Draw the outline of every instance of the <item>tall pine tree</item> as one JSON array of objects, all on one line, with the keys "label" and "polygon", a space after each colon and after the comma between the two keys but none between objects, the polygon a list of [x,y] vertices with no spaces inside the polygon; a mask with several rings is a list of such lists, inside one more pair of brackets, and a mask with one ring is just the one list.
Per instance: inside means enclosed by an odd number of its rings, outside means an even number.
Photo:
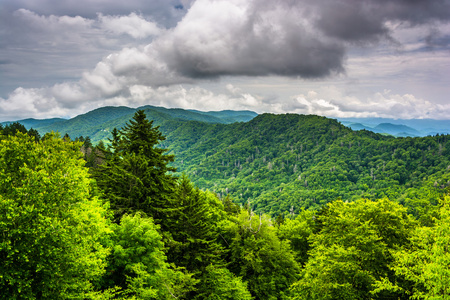
[{"label": "tall pine tree", "polygon": [[176,170],[168,165],[174,160],[174,156],[166,154],[167,150],[158,147],[160,141],[166,139],[159,130],[159,126],[153,126],[153,121],[147,120],[144,110],[138,110],[132,119],[120,131],[114,130],[111,148],[112,155],[106,162],[93,172],[100,189],[110,201],[111,207],[115,213],[116,221],[123,215],[141,211],[152,217],[156,222],[161,224],[161,229],[165,230],[163,219],[167,219],[167,215],[173,207],[173,192],[176,182],[175,176],[170,173]]}]

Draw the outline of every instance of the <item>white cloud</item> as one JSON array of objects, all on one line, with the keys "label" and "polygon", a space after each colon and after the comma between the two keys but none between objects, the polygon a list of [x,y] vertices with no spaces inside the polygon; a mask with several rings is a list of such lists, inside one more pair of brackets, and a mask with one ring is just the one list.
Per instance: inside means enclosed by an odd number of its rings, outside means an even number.
[{"label": "white cloud", "polygon": [[30,26],[36,30],[53,31],[64,32],[61,27],[62,26],[72,29],[80,30],[84,30],[92,26],[95,21],[78,16],[73,17],[67,16],[54,16],[56,15],[45,16],[36,14],[36,13],[26,9],[19,9],[12,14],[25,24],[25,26]]},{"label": "white cloud", "polygon": [[38,118],[46,118],[50,117],[65,116],[66,110],[61,108],[59,104],[53,96],[47,94],[48,91],[44,89],[28,89],[18,88],[10,94],[8,99],[4,99],[0,98],[0,118],[7,120],[14,120],[22,118],[27,118],[31,116]]},{"label": "white cloud", "polygon": [[160,34],[163,30],[155,23],[151,21],[147,21],[142,15],[137,15],[136,13],[132,13],[127,16],[105,16],[101,14],[98,14],[98,19],[102,28],[109,32],[116,34],[127,34],[131,36],[136,39],[140,39],[145,38],[151,36],[156,36]]},{"label": "white cloud", "polygon": [[[147,104],[208,110],[233,109],[249,109],[261,112],[283,113],[287,112],[308,113],[339,117],[351,116],[422,117],[449,118],[448,81],[450,74],[450,57],[445,49],[450,35],[450,25],[442,23],[427,15],[437,11],[438,2],[425,14],[401,2],[395,4],[396,12],[390,12],[376,1],[366,0],[372,11],[361,10],[361,15],[352,14],[360,7],[347,10],[345,1],[329,6],[327,1],[217,0],[182,1],[190,9],[175,27],[166,29],[147,14],[128,12],[124,14],[98,14],[88,17],[36,13],[26,9],[16,10],[8,19],[6,30],[0,31],[0,71],[6,70],[11,82],[20,78],[22,87],[13,90],[6,99],[0,98],[1,118],[38,116],[71,115],[86,109],[103,105],[121,105],[138,106]],[[33,88],[44,77],[47,88]],[[340,20],[348,20],[333,27]],[[426,18],[432,18],[431,27]],[[372,47],[364,47],[365,41]],[[412,16],[408,22],[405,16]]]},{"label": "white cloud", "polygon": [[367,98],[362,98],[346,96],[339,90],[334,87],[324,88],[325,93],[328,97],[323,97],[320,92],[311,91],[306,96],[302,94],[293,97],[282,106],[282,110],[287,111],[304,114],[317,114],[332,117],[377,117],[407,119],[420,119],[424,118],[447,119],[450,114],[450,104],[444,105],[432,103],[426,100],[418,98],[410,94],[398,95],[400,94],[393,94],[388,90],[376,93]]}]

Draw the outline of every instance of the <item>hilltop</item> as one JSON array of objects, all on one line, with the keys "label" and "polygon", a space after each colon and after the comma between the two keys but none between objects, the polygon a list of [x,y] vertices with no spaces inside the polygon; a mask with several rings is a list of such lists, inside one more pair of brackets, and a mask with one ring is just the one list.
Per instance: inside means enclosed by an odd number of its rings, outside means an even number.
[{"label": "hilltop", "polygon": [[[417,202],[418,197],[426,193],[436,201],[449,185],[450,139],[448,135],[441,135],[422,137],[398,137],[369,131],[364,125],[355,131],[334,119],[312,115],[282,114],[258,114],[248,111],[201,112],[197,111],[146,106],[141,108],[166,137],[161,146],[168,149],[176,158],[172,165],[177,168],[178,175],[185,173],[200,188],[214,192],[222,198],[228,195],[241,204],[251,206],[255,211],[266,212],[272,215],[284,214],[288,212],[297,213],[302,209],[317,208],[336,199],[351,201],[361,198],[378,199],[386,197],[400,202],[412,211],[421,210],[422,204]],[[131,118],[137,109],[125,107],[104,107],[68,120],[52,120],[32,121],[41,134],[52,130],[67,133],[73,139],[80,136],[89,136],[94,144],[101,140],[107,141],[113,128],[121,129]],[[407,130],[406,125],[381,124],[378,131],[395,129],[401,133]]]},{"label": "hilltop", "polygon": [[[167,121],[196,121],[208,123],[212,123],[227,124],[237,122],[246,122],[257,116],[257,113],[250,111],[233,111],[229,110],[223,111],[213,111],[205,112],[173,108],[171,109],[147,105],[137,108],[123,107],[125,106],[115,107],[111,106],[99,108],[70,119],[63,119],[59,118],[38,120],[34,119],[26,119],[16,121],[22,124],[28,129],[33,128],[37,130],[41,135],[51,131],[59,132],[63,135],[67,133],[72,138],[89,136],[92,142],[95,144],[102,140],[105,141],[111,136],[111,131],[115,128],[121,129],[129,119],[130,120],[137,110],[144,110],[149,119],[153,120],[155,124],[161,124]],[[1,123],[5,125],[12,123],[11,121]]]}]

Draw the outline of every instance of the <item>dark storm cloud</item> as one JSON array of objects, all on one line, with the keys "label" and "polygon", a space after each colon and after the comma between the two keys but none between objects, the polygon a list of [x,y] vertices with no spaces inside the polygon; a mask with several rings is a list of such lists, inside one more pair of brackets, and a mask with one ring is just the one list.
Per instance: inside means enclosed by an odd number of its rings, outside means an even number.
[{"label": "dark storm cloud", "polygon": [[266,1],[214,1],[198,0],[193,5],[185,17],[170,34],[157,41],[155,46],[170,68],[188,77],[199,78],[227,75],[264,76],[270,75],[293,76],[300,76],[306,78],[313,78],[322,77],[343,71],[342,63],[345,55],[345,49],[342,43],[325,37],[310,26],[307,13],[308,7],[303,5],[293,5],[293,2]]},{"label": "dark storm cloud", "polygon": [[[100,103],[111,105],[144,104],[149,98],[186,107],[193,103],[199,107],[206,102],[211,108],[218,103],[224,107],[229,100],[235,107],[260,109],[261,105],[275,112],[294,110],[309,113],[334,111],[335,116],[345,112],[350,102],[355,105],[353,112],[372,110],[376,113],[390,113],[400,108],[409,115],[415,116],[425,111],[429,102],[410,95],[378,96],[368,106],[362,101],[341,97],[341,102],[332,103],[324,100],[333,98],[296,97],[282,103],[279,97],[271,99],[242,92],[230,95],[218,95],[198,88],[184,89],[176,84],[210,84],[206,79],[217,78],[260,81],[268,78],[306,83],[291,78],[321,79],[349,71],[350,76],[362,77],[372,85],[373,78],[379,76],[383,86],[401,69],[401,75],[408,79],[413,74],[424,83],[428,80],[422,71],[446,61],[449,37],[450,0],[195,0],[130,0],[126,1],[84,0],[0,0],[0,60],[9,63],[0,65],[0,106],[5,111],[41,115],[60,115],[77,107],[86,107]],[[404,56],[418,54],[425,54],[419,62],[409,56],[408,68],[401,64]],[[434,61],[428,59],[428,50],[439,51]],[[450,108],[435,106],[434,110],[448,112]],[[389,107],[392,102],[402,104]]]},{"label": "dark storm cloud", "polygon": [[248,1],[215,1],[197,0],[171,34],[156,43],[156,47],[170,68],[185,76],[195,78],[215,77],[225,75],[265,76],[269,75],[296,76],[307,78],[318,78],[345,71],[346,49],[353,44],[362,45],[374,45],[382,39],[393,41],[389,24],[397,23],[403,26],[414,26],[427,23],[446,22],[450,19],[450,1],[433,0],[421,1],[391,0],[362,0],[274,1],[270,0]]},{"label": "dark storm cloud", "polygon": [[376,42],[379,38],[389,36],[389,30],[386,25],[386,21],[397,22],[403,22],[410,26],[439,21],[447,22],[450,18],[450,1],[446,0],[331,0],[315,1],[317,17],[316,24],[325,34],[345,41],[354,42]]},{"label": "dark storm cloud", "polygon": [[[450,14],[449,0],[320,0],[314,1],[294,0],[198,0],[194,2],[189,0],[156,0],[150,1],[136,0],[122,1],[78,0],[74,1],[30,0],[4,0],[2,4],[3,10],[11,12],[2,17],[2,27],[6,29],[0,42],[0,48],[10,47],[16,43],[18,47],[33,49],[35,45],[42,51],[46,47],[55,53],[67,53],[69,48],[75,53],[103,50],[117,51],[119,46],[130,47],[130,40],[123,36],[116,39],[104,39],[104,32],[88,24],[98,18],[108,20],[109,16],[121,16],[136,12],[164,27],[169,28],[167,32],[153,41],[147,40],[153,52],[145,52],[151,57],[149,61],[159,60],[169,72],[183,78],[216,78],[224,75],[235,76],[264,76],[275,75],[308,78],[319,78],[344,72],[347,49],[353,44],[375,44],[381,39],[391,40],[391,31],[387,22],[402,22],[406,27],[429,22],[448,21]],[[60,16],[71,18],[71,26],[78,21],[78,27],[59,28],[54,20]],[[125,27],[115,27],[115,21],[109,31],[118,34],[126,32]],[[429,36],[428,45],[445,42],[445,37],[436,41],[434,34]],[[34,16],[35,23],[23,22],[23,15]],[[137,31],[132,35],[136,38],[142,35],[142,31]],[[49,21],[43,25],[39,20],[45,18]],[[164,77],[157,84],[164,84]],[[171,77],[167,84],[174,83]],[[27,58],[25,54],[18,59]],[[48,58],[45,63],[52,64]]]},{"label": "dark storm cloud", "polygon": [[364,1],[333,1],[318,8],[318,16],[316,23],[319,29],[329,36],[346,41],[372,41],[378,37],[387,34],[388,32],[383,23],[383,20],[371,12],[368,6],[364,4]]},{"label": "dark storm cloud", "polygon": [[390,19],[406,21],[414,25],[426,23],[433,21],[448,21],[450,18],[450,2],[447,0],[380,0],[382,1],[371,0],[371,4],[378,13],[380,15],[385,15]]}]

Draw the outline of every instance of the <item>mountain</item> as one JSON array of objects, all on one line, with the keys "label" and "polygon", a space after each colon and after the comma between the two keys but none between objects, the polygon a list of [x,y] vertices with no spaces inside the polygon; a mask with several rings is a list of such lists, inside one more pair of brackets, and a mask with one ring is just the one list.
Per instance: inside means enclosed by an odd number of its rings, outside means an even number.
[{"label": "mountain", "polygon": [[191,111],[202,114],[214,116],[226,121],[226,123],[242,122],[246,122],[252,119],[258,115],[258,114],[252,111],[234,111],[230,110],[218,111],[212,111],[204,112],[196,110],[191,110]]},{"label": "mountain", "polygon": [[[337,118],[344,125],[356,130],[360,130],[364,129],[373,131],[379,133],[393,134],[382,130],[385,125],[381,125],[381,129],[376,127],[382,124],[401,125],[407,126],[405,130],[400,130],[387,127],[387,130],[393,129],[394,135],[397,136],[424,136],[440,134],[450,134],[450,120],[419,119],[401,119],[379,118]],[[358,129],[359,126],[362,129]]]},{"label": "mountain", "polygon": [[421,135],[421,133],[413,128],[410,127],[405,125],[401,125],[389,123],[381,123],[374,127],[374,132],[385,133],[387,133],[395,136],[399,136],[400,133],[401,135],[402,136],[412,136],[412,137]]},{"label": "mountain", "polygon": [[[368,131],[354,131],[333,119],[310,115],[282,115],[262,114],[245,123],[223,124],[210,124],[190,121],[177,123],[169,122],[161,124],[161,131],[168,137],[164,144],[176,158],[174,165],[180,173],[186,173],[199,187],[213,191],[222,196],[229,195],[242,204],[248,203],[256,211],[269,213],[275,215],[288,211],[292,208],[296,211],[308,208],[317,208],[326,203],[338,199],[351,201],[359,198],[378,199],[386,197],[395,200],[401,199],[410,206],[421,193],[440,193],[445,191],[450,182],[450,136],[440,136],[396,138]],[[434,186],[443,186],[442,191]]]},{"label": "mountain", "polygon": [[[241,204],[248,204],[257,212],[265,212],[274,215],[290,211],[297,212],[302,209],[317,208],[336,199],[352,201],[361,198],[374,199],[387,198],[401,202],[414,212],[420,197],[439,199],[439,195],[447,191],[450,184],[450,135],[440,135],[421,137],[396,137],[367,130],[368,123],[354,124],[366,130],[355,131],[336,120],[318,116],[290,114],[279,115],[267,114],[258,115],[245,111],[204,112],[146,106],[141,108],[167,138],[161,145],[177,158],[173,164],[180,174],[185,173],[199,188],[212,190],[221,197],[228,195]],[[108,138],[114,126],[119,129],[132,118],[136,109],[125,107],[104,107],[68,120],[59,120],[37,128],[42,134],[51,130],[67,133],[73,138],[80,136],[90,136],[93,143]],[[399,135],[414,133],[409,126],[384,122],[374,125],[373,130],[390,131]],[[247,117],[247,122],[229,122]]]},{"label": "mountain", "polygon": [[351,129],[356,131],[361,130],[366,130],[373,131],[375,132],[372,127],[367,126],[360,123],[349,123],[345,126],[352,128]]},{"label": "mountain", "polygon": [[[25,127],[28,131],[30,128],[34,128],[48,126],[53,124],[59,122],[65,121],[66,119],[59,118],[43,119],[37,119],[30,118],[21,120],[17,121],[14,121],[20,123],[25,126]],[[3,122],[0,124],[4,125],[8,125],[14,122],[12,121],[8,121],[10,122]]]},{"label": "mountain", "polygon": [[235,122],[242,122],[249,121],[258,114],[250,111],[232,111],[206,112],[185,110],[176,108],[170,109],[161,107],[149,106],[138,107],[140,108],[118,107],[103,107],[75,117],[68,120],[64,119],[56,119],[40,120],[28,119],[16,121],[28,128],[32,127],[37,130],[42,135],[53,130],[59,132],[63,135],[67,133],[72,138],[83,136],[89,136],[94,145],[101,140],[107,140],[110,136],[110,132],[115,128],[121,129],[133,116],[136,110],[140,109],[144,110],[149,119],[153,120],[157,126],[167,121],[195,121],[207,123],[214,123],[227,124]]}]

